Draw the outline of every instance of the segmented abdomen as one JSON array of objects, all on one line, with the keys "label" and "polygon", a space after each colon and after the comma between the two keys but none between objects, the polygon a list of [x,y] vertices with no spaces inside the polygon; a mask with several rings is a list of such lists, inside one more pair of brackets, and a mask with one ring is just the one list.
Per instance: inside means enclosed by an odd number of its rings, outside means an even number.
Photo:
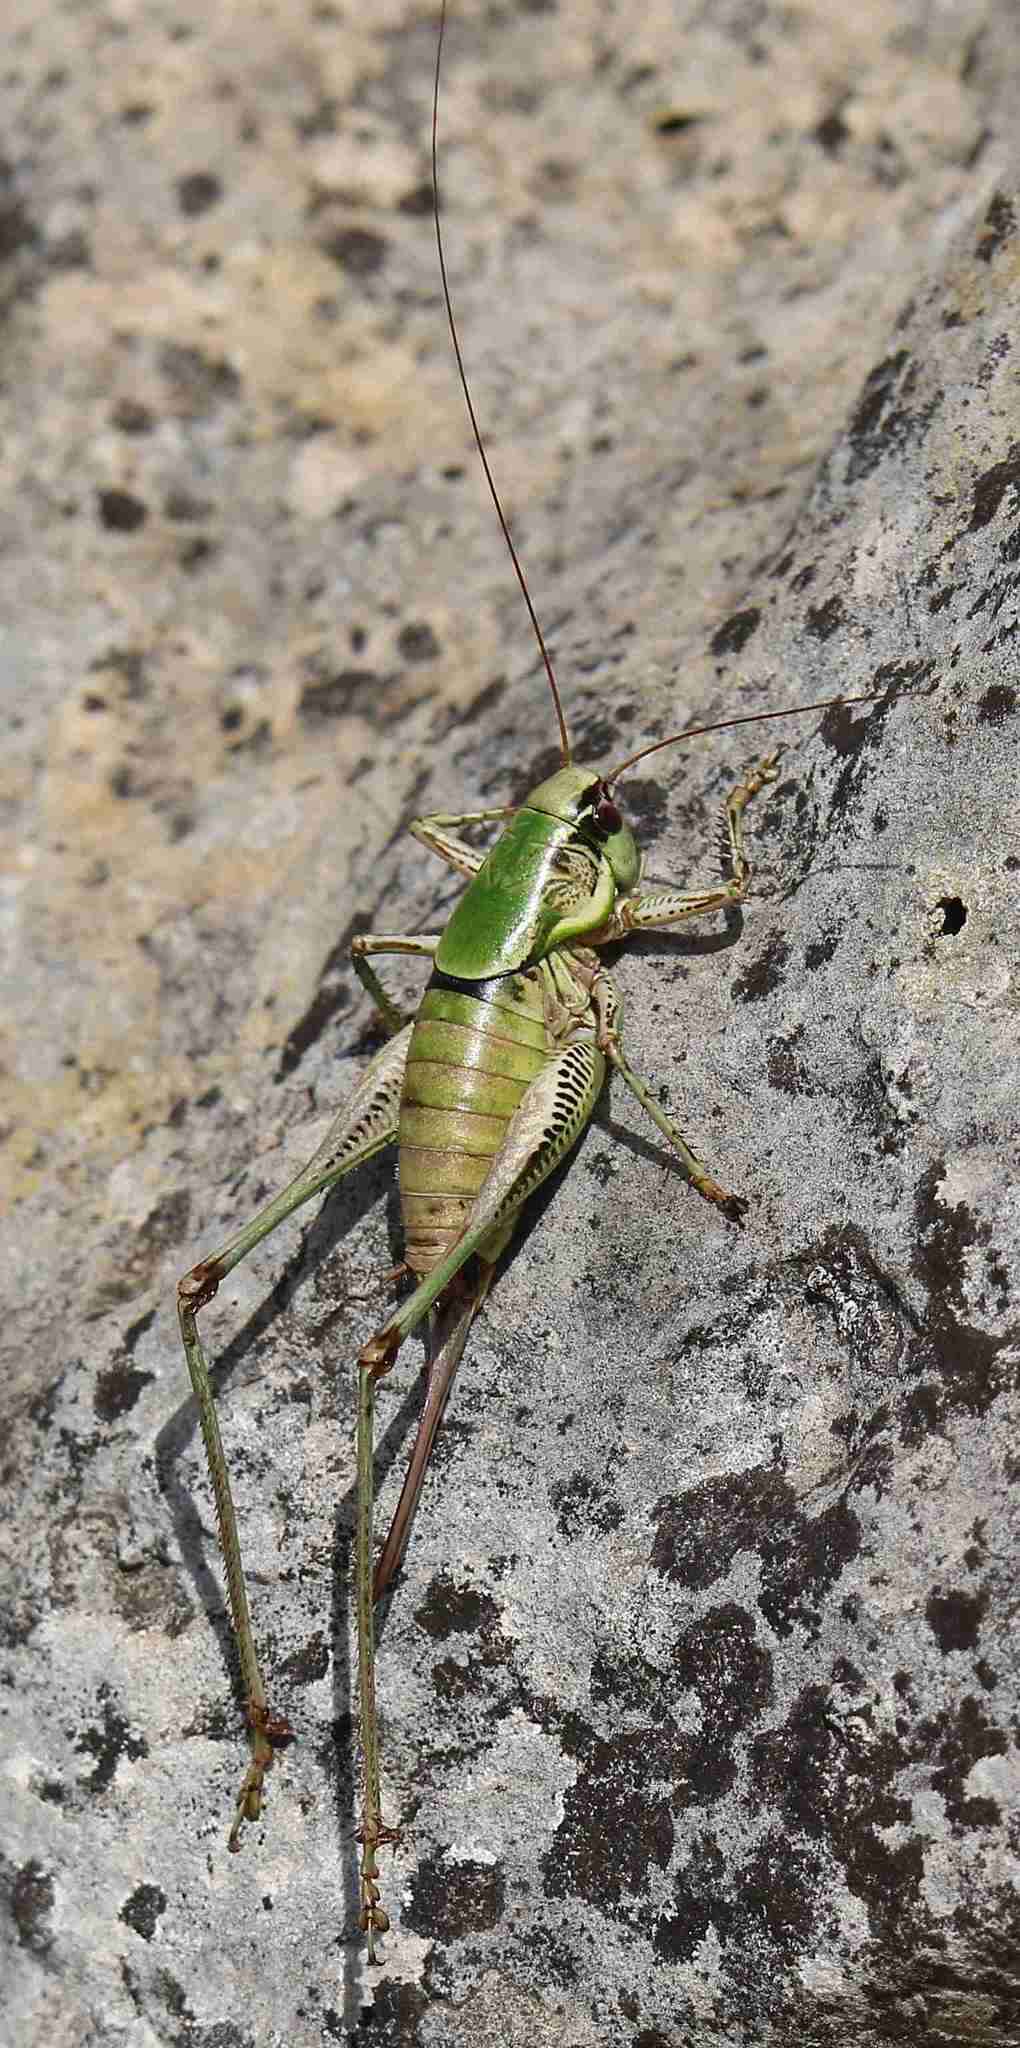
[{"label": "segmented abdomen", "polygon": [[539,976],[510,975],[471,985],[471,990],[437,972],[426,990],[415,1023],[404,1076],[399,1117],[399,1178],[407,1265],[420,1275],[429,1272],[460,1234],[473,1201],[502,1142],[510,1117],[547,1059],[547,1037]]}]

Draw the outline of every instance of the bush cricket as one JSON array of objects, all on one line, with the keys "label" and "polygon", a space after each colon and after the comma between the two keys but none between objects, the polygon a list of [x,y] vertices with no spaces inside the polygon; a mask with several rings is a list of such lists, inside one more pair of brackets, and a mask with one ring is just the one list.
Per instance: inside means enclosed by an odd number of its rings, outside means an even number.
[{"label": "bush cricket", "polygon": [[[438,100],[446,6],[442,1],[432,96],[433,216],[443,294],[457,368],[484,473],[542,658],[558,729],[561,765],[516,807],[424,816],[408,827],[420,843],[467,879],[467,887],[442,932],[417,936],[361,934],[351,944],[354,967],[389,1035],[313,1157],[287,1187],[217,1251],[199,1261],[179,1283],[178,1310],[215,1501],[252,1749],[228,1842],[236,1850],[244,1822],[257,1820],[276,1747],[292,1733],[286,1717],[271,1710],[254,1640],[229,1476],[197,1316],[235,1265],[285,1218],[392,1142],[397,1146],[405,1258],[413,1288],[363,1347],[358,1358],[356,1572],[363,1799],[360,1830],[360,1921],[372,1963],[389,1921],[380,1896],[378,1849],[399,1834],[382,1819],[376,1707],[373,1607],[399,1568],[429,1457],[467,1336],[528,1199],[577,1142],[591,1118],[609,1068],[616,1071],[671,1146],[686,1180],[732,1224],[740,1226],[747,1203],[720,1185],[634,1071],[623,1047],[621,1001],[600,959],[601,949],[628,937],[743,903],[751,876],[743,842],[744,808],[777,775],[777,749],[731,791],[724,809],[724,879],[693,888],[641,884],[642,857],[616,797],[622,777],[646,756],[706,731],[867,699],[842,698],[693,727],[651,743],[605,771],[575,762],[553,667],[492,476],[470,393],[452,308],[440,221],[437,154]],[[378,1560],[373,1566],[374,1395],[403,1341],[428,1319],[429,1356],[423,1409],[397,1509]],[[413,1019],[399,1013],[369,960],[389,952],[429,961],[430,979]],[[486,854],[457,834],[465,827],[500,824],[502,830]]]}]

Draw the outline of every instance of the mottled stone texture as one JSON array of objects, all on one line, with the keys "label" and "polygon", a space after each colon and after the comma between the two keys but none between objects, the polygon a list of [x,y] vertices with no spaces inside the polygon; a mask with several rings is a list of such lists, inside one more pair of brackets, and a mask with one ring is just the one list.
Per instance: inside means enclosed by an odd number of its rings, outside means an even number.
[{"label": "mottled stone texture", "polygon": [[[0,96],[0,655],[8,732],[0,765],[6,854],[4,1352],[2,1971],[9,2038],[50,2048],[386,2048],[767,2048],[1019,2042],[1014,1452],[1017,1196],[1017,589],[1020,578],[1020,237],[1016,194],[1017,18],[1011,5],[597,6],[455,7],[442,112],[450,267],[476,393],[583,755],[602,764],[682,722],[863,689],[874,702],[790,725],[782,779],[749,814],[756,894],[742,918],[634,944],[619,960],[632,1058],[750,1213],[740,1234],[689,1195],[636,1104],[615,1089],[569,1169],[545,1192],[472,1340],[380,1647],[387,1811],[407,1832],[383,1868],[395,1929],[372,1981],[351,1932],[355,1885],[350,1596],[352,1357],[381,1314],[372,1279],[399,1255],[387,1161],[258,1250],[207,1311],[265,1660],[297,1734],[240,1857],[224,1847],[243,1751],[208,1489],[177,1350],[173,1282],[309,1154],[375,1041],[347,961],[354,928],[433,929],[455,898],[451,879],[399,830],[414,811],[505,802],[552,764],[550,709],[477,470],[444,336],[427,202],[432,4],[71,7],[7,0]],[[624,791],[655,872],[688,883],[714,872],[718,798],[779,730],[721,735],[648,762]],[[419,1392],[413,1344],[381,1396],[383,1507],[392,1503]]]}]

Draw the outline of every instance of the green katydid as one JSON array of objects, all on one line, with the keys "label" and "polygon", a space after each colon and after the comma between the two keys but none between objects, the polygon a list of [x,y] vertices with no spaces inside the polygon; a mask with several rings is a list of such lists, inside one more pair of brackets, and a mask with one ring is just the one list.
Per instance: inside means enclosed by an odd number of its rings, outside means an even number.
[{"label": "green katydid", "polygon": [[[398,1836],[382,1819],[376,1709],[373,1607],[399,1567],[435,1436],[469,1330],[529,1197],[575,1145],[592,1116],[609,1066],[621,1076],[678,1155],[686,1179],[732,1223],[740,1225],[747,1204],[720,1186],[630,1066],[621,1043],[621,1002],[598,955],[607,944],[744,902],[751,878],[742,840],[744,807],[777,775],[777,749],[733,789],[725,804],[727,878],[701,888],[641,887],[642,857],[615,799],[621,776],[647,755],[703,732],[867,699],[848,697],[694,727],[646,746],[606,773],[574,763],[557,681],[490,470],[467,382],[451,306],[440,223],[437,169],[438,92],[446,0],[442,4],[434,79],[431,131],[435,228],[444,298],[457,366],[482,466],[544,662],[559,729],[561,765],[516,807],[427,816],[411,822],[412,835],[467,879],[468,887],[441,934],[411,936],[361,935],[352,942],[353,965],[390,1035],[314,1155],[291,1183],[220,1249],[194,1266],[178,1285],[178,1315],[210,1469],[252,1747],[228,1842],[237,1849],[243,1824],[260,1816],[264,1779],[291,1725],[271,1710],[254,1642],[232,1494],[197,1314],[240,1260],[290,1214],[393,1141],[397,1143],[405,1257],[414,1288],[362,1348],[358,1361],[356,1570],[363,1789],[360,1922],[372,1961],[389,1920],[380,1900],[378,1848]],[[373,1458],[375,1390],[403,1341],[428,1319],[429,1373],[418,1431],[393,1522],[373,1570]],[[386,952],[427,958],[433,971],[414,1019],[401,1016],[368,959]],[[500,822],[504,829],[486,854],[457,835],[461,828]]]}]

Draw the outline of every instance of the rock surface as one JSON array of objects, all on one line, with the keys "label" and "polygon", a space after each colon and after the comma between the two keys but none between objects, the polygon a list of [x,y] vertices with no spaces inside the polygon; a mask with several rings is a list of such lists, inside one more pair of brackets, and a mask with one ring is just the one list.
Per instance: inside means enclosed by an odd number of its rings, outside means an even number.
[{"label": "rock surface", "polygon": [[[1017,1341],[1017,591],[1020,580],[1020,208],[1006,151],[1020,78],[1010,7],[645,8],[627,23],[588,3],[455,13],[446,56],[442,173],[452,278],[475,395],[560,671],[578,754],[603,764],[680,722],[864,690],[876,701],[790,725],[783,779],[748,817],[757,886],[743,919],[637,943],[619,957],[630,1055],[750,1214],[740,1235],[690,1197],[635,1103],[615,1089],[570,1167],[541,1198],[472,1340],[380,1648],[387,1806],[407,1827],[383,1874],[395,1928],[374,1978],[357,1945],[351,1676],[352,1358],[380,1314],[372,1277],[398,1257],[391,1166],[383,1160],[258,1250],[208,1311],[261,1645],[299,1737],[272,1777],[265,1821],[231,1859],[224,1836],[243,1756],[210,1502],[175,1333],[173,1283],[310,1154],[375,1043],[347,958],[353,928],[434,929],[455,893],[401,828],[413,813],[518,797],[551,763],[549,704],[477,473],[443,328],[427,199],[432,9],[382,1],[344,21],[333,8],[65,11],[15,0],[7,50],[0,231],[4,488],[0,508],[9,1040],[5,1079],[5,1765],[0,1860],[11,2034],[20,2044],[311,2048],[333,2042],[622,2048],[1020,2041],[1013,1462]],[[649,763],[625,789],[655,872],[692,882],[714,871],[715,805],[775,729],[718,736]],[[385,1512],[416,1411],[418,1354],[409,1344],[381,1400]]]}]

